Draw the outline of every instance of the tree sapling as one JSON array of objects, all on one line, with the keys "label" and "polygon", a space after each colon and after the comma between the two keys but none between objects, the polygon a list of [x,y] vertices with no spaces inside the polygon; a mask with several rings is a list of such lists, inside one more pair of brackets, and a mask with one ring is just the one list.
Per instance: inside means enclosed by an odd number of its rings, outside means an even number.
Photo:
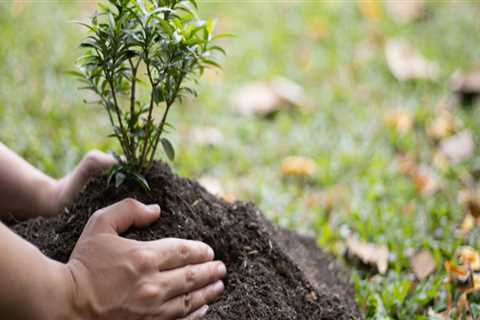
[{"label": "tree sapling", "polygon": [[119,163],[110,173],[109,182],[113,178],[117,187],[127,178],[135,180],[147,189],[149,188],[144,176],[153,164],[157,148],[161,144],[168,158],[173,161],[175,154],[174,149],[171,143],[164,135],[171,126],[167,121],[168,114],[175,102],[186,95],[197,95],[191,86],[207,66],[219,67],[213,58],[215,52],[226,53],[221,47],[213,44],[218,39],[226,35],[213,35],[214,22],[199,19],[196,12],[197,4],[195,0],[109,0],[104,4],[99,4],[99,11],[91,19],[91,24],[78,22],[88,28],[88,35],[79,46],[85,50],[85,54],[78,60],[79,71],[71,72],[85,84],[82,89],[92,90],[99,99],[93,102],[101,104],[106,110],[113,129],[112,136],[118,139],[124,154],[124,160],[118,157]]}]

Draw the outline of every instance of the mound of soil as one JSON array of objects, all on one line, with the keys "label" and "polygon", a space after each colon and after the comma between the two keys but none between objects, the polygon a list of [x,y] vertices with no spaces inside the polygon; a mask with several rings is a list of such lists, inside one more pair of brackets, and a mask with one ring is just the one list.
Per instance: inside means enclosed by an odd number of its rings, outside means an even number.
[{"label": "mound of soil", "polygon": [[354,300],[354,291],[348,280],[348,275],[328,256],[318,249],[312,239],[302,237],[288,231],[280,230],[267,221],[255,205],[239,202],[230,204],[210,194],[196,182],[175,176],[166,164],[158,162],[147,177],[153,192],[147,193],[135,185],[125,185],[118,188],[108,187],[104,177],[92,180],[73,205],[63,215],[48,219],[40,218],[11,226],[16,232],[40,248],[47,256],[62,262],[67,261],[87,221],[93,212],[128,197],[135,198],[145,203],[159,203],[162,209],[161,219],[146,229],[131,229],[122,236],[138,240],[153,240],[165,237],[174,237],[204,241],[215,250],[217,259],[224,261],[228,269],[228,276],[225,281],[226,291],[220,300],[212,305],[206,319],[214,320],[245,319],[305,320],[328,319],[361,319],[360,314]]}]

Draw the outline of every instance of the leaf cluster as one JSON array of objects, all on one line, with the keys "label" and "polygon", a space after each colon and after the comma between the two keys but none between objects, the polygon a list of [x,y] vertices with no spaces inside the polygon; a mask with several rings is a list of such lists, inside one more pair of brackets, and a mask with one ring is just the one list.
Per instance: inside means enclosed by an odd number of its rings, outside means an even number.
[{"label": "leaf cluster", "polygon": [[99,5],[99,10],[91,19],[89,24],[78,22],[88,29],[88,34],[80,46],[86,53],[78,59],[79,71],[72,72],[85,84],[82,88],[93,91],[98,98],[94,103],[100,103],[106,110],[113,129],[112,136],[118,139],[124,154],[124,160],[117,171],[126,176],[137,176],[145,173],[152,166],[157,148],[161,144],[167,156],[173,161],[175,154],[173,146],[164,135],[172,126],[167,122],[168,113],[176,101],[187,95],[197,95],[191,86],[207,66],[220,67],[213,57],[218,53],[226,52],[213,42],[226,35],[213,36],[214,22],[201,20],[196,14],[197,4],[195,0],[109,0]]}]

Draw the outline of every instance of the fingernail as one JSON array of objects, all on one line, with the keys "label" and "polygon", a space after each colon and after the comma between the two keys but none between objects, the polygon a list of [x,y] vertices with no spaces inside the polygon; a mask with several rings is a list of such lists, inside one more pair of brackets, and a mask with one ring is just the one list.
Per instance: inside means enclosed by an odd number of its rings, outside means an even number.
[{"label": "fingernail", "polygon": [[199,313],[200,316],[202,317],[206,315],[209,309],[209,307],[210,306],[206,305],[202,307]]},{"label": "fingernail", "polygon": [[213,260],[215,255],[213,250],[210,246],[208,249],[208,258],[211,260]]},{"label": "fingernail", "polygon": [[224,263],[220,262],[218,265],[217,269],[219,274],[223,275],[222,276],[226,275],[227,271],[226,266],[225,267]]},{"label": "fingernail", "polygon": [[214,284],[214,290],[219,293],[222,293],[224,290],[225,289],[223,281],[219,281]]},{"label": "fingernail", "polygon": [[159,215],[161,211],[161,209],[159,205],[157,204],[150,204],[152,205],[148,205],[147,207],[151,212]]}]

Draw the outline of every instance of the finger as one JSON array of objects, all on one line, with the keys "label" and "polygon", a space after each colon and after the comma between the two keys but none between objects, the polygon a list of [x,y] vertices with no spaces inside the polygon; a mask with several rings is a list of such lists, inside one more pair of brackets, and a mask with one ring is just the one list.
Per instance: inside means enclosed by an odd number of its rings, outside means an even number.
[{"label": "finger", "polygon": [[118,162],[114,157],[110,155],[97,150],[93,150],[89,152],[79,164],[76,170],[78,173],[79,178],[86,179],[99,175],[110,169],[114,165]]},{"label": "finger", "polygon": [[92,178],[100,175],[111,168],[117,161],[110,155],[104,153],[97,150],[95,150],[88,153],[71,174],[63,178],[60,182],[62,186],[61,191],[60,198],[62,206],[67,205],[82,189],[88,182]]},{"label": "finger", "polygon": [[85,227],[85,232],[89,233],[104,233],[121,234],[133,226],[139,228],[144,227],[152,223],[158,219],[160,215],[160,207],[156,204],[148,206],[136,200],[128,198],[94,213]]},{"label": "finger", "polygon": [[217,299],[224,291],[224,285],[222,281],[220,281],[201,289],[197,290],[192,293],[185,295],[180,296],[173,299],[163,304],[160,308],[160,312],[164,317],[166,319],[176,319],[184,317],[187,317],[195,311],[204,305],[207,305]]},{"label": "finger", "polygon": [[173,270],[160,273],[157,274],[158,282],[163,284],[167,283],[172,285],[166,288],[165,300],[169,300],[175,297],[190,293],[198,289],[203,288],[224,278],[227,271],[225,265],[219,261],[214,262],[209,262],[195,265],[191,265]]},{"label": "finger", "polygon": [[210,306],[206,305],[202,307],[188,316],[184,318],[178,319],[179,320],[195,320],[200,319],[206,315],[208,313],[209,307]]},{"label": "finger", "polygon": [[193,264],[198,264],[214,260],[214,252],[212,248],[203,242],[198,241],[186,240],[171,238],[166,238],[159,240],[145,243],[145,246],[152,249],[158,255],[158,267],[159,271],[169,270]]}]

